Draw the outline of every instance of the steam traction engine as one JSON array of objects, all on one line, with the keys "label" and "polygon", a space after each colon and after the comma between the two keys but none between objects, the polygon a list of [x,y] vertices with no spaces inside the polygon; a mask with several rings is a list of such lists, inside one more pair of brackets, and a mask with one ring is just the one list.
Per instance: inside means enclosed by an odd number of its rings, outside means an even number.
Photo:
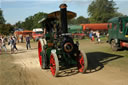
[{"label": "steam traction engine", "polygon": [[41,68],[44,69],[50,68],[51,72],[53,76],[58,76],[59,72],[60,69],[66,67],[64,68],[68,68],[76,66],[78,67],[78,71],[82,73],[86,73],[85,72],[87,68],[87,59],[85,53],[79,50],[79,45],[77,41],[75,43],[73,40],[70,33],[68,33],[67,23],[67,19],[71,19],[75,17],[76,15],[77,14],[66,10],[67,6],[66,4],[61,4],[60,7],[60,11],[56,11],[51,13],[47,15],[47,17],[39,21],[39,23],[41,23],[44,29],[45,34],[44,38],[40,39],[38,42],[38,48],[39,60]]}]

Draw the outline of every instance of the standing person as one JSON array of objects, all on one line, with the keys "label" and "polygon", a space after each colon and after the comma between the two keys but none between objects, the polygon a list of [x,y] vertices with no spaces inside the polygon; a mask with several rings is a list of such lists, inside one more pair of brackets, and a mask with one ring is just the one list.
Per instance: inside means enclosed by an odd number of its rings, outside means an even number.
[{"label": "standing person", "polygon": [[99,31],[96,32],[97,42],[100,43],[100,35]]},{"label": "standing person", "polygon": [[30,41],[30,36],[28,34],[26,37],[26,47],[28,51],[28,48],[31,48]]},{"label": "standing person", "polygon": [[14,41],[12,36],[9,40],[9,44],[11,48],[11,53],[14,53]]},{"label": "standing person", "polygon": [[15,48],[18,52],[18,50],[16,46],[16,37],[14,35],[13,39],[14,43],[13,42],[14,50]]},{"label": "standing person", "polygon": [[92,41],[92,32],[90,30],[89,36]]},{"label": "standing person", "polygon": [[106,41],[108,44],[109,34],[109,33],[106,34],[107,41]]},{"label": "standing person", "polygon": [[0,53],[1,55],[1,50],[2,44],[2,40],[0,38]]},{"label": "standing person", "polygon": [[92,42],[93,41],[94,41],[93,31],[91,30],[89,34],[89,36]]},{"label": "standing person", "polygon": [[11,54],[14,53],[14,43],[13,36],[11,36],[8,40],[8,45],[10,45],[11,50]]},{"label": "standing person", "polygon": [[21,35],[21,43],[23,43],[23,35]]},{"label": "standing person", "polygon": [[3,35],[1,39],[2,41],[2,47],[6,53],[7,50],[6,45],[6,42],[4,37]]}]

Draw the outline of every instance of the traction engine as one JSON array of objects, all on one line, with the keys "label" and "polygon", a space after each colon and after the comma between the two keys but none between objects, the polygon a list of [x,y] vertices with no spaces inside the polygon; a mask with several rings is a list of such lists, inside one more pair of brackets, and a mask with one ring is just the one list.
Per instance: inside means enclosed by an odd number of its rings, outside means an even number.
[{"label": "traction engine", "polygon": [[86,55],[83,51],[79,50],[79,44],[77,40],[76,42],[71,38],[72,34],[68,33],[67,23],[68,19],[71,19],[75,17],[76,15],[76,13],[69,11],[67,11],[67,5],[65,4],[61,4],[60,7],[60,11],[56,11],[51,13],[47,15],[47,17],[40,20],[40,21],[38,22],[42,24],[45,35],[44,38],[40,39],[38,42],[38,52],[40,65],[42,69],[46,69],[50,68],[52,75],[56,77],[57,76],[59,75],[59,71],[63,68],[64,69],[66,68],[77,67],[79,72],[84,73],[86,72],[87,66],[87,59]]}]

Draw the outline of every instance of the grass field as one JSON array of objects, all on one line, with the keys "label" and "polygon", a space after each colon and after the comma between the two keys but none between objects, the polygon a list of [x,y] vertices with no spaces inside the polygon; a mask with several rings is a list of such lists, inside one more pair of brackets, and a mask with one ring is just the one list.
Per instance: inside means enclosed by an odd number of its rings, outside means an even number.
[{"label": "grass field", "polygon": [[128,72],[128,61],[127,63],[128,59],[128,50],[123,50],[114,52],[114,50],[113,52],[109,44],[107,43],[106,42],[106,38],[105,40],[104,38],[100,40],[103,41],[99,44],[98,45],[96,41],[92,42],[88,39],[84,40],[80,40],[80,49],[84,50],[87,56],[89,64],[89,68],[91,69],[95,69],[96,67],[101,66],[101,68],[105,66],[107,64],[108,66],[117,67],[121,69],[121,71],[123,71]]}]

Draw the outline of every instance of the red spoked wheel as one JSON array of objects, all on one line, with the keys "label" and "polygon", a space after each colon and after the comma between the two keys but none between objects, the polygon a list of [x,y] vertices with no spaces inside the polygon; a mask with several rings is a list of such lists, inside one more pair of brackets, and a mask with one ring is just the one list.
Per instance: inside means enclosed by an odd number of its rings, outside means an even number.
[{"label": "red spoked wheel", "polygon": [[78,62],[78,68],[79,72],[84,73],[85,73],[87,69],[87,63],[88,65],[87,60],[87,58],[84,52],[82,51],[81,50],[77,60]]},{"label": "red spoked wheel", "polygon": [[50,66],[51,72],[53,76],[57,77],[59,72],[59,63],[58,58],[55,52],[51,52],[50,59]]},{"label": "red spoked wheel", "polygon": [[43,64],[42,53],[41,55],[42,51],[44,51],[43,47],[46,43],[46,40],[42,39],[41,38],[38,42],[38,51],[39,61],[41,68],[43,68]]}]

